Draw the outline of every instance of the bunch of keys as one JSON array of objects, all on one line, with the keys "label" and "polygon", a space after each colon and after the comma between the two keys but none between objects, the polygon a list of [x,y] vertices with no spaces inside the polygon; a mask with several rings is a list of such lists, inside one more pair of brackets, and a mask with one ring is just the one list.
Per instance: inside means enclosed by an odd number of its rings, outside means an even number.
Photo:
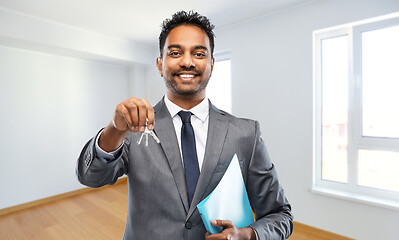
[{"label": "bunch of keys", "polygon": [[137,142],[137,143],[139,146],[141,142],[144,136],[145,136],[145,146],[148,146],[148,135],[151,135],[156,142],[159,143],[160,143],[160,140],[159,139],[153,131],[154,130],[149,130],[146,125],[145,130],[143,133],[142,132],[140,137]]}]

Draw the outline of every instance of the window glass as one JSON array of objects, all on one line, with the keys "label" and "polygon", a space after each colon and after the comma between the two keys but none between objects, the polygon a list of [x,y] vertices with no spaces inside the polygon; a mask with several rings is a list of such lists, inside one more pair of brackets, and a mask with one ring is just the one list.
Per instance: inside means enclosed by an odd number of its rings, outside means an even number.
[{"label": "window glass", "polygon": [[358,157],[358,185],[363,186],[370,187],[399,192],[399,153],[397,152],[386,151],[370,150],[359,150]]},{"label": "window glass", "polygon": [[362,83],[363,135],[366,136],[378,137],[399,138],[399,26],[395,26],[366,32],[362,32]]},{"label": "window glass", "polygon": [[207,96],[216,107],[227,112],[231,113],[231,60],[229,59],[215,62],[214,67],[211,78],[209,81],[207,89]]},{"label": "window glass", "polygon": [[341,36],[322,40],[322,130],[322,179],[340,182],[347,182],[347,142],[348,104],[348,36]]}]

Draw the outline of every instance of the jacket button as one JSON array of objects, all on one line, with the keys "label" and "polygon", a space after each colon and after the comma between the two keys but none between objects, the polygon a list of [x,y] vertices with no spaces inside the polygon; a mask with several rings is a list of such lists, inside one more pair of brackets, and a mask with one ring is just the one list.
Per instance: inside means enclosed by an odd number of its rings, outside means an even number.
[{"label": "jacket button", "polygon": [[191,229],[193,226],[191,222],[189,221],[185,223],[185,228],[187,229]]}]

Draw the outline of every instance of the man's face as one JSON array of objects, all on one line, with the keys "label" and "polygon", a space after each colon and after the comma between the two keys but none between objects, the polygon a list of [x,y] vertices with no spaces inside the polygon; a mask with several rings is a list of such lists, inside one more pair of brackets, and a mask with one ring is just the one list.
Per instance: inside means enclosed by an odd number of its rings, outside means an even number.
[{"label": "man's face", "polygon": [[191,25],[183,25],[173,29],[167,36],[163,50],[162,58],[157,58],[157,66],[159,71],[164,78],[168,93],[177,96],[193,96],[197,95],[205,97],[205,90],[213,69],[214,60],[211,56],[211,52],[209,39],[206,33],[198,27]]}]

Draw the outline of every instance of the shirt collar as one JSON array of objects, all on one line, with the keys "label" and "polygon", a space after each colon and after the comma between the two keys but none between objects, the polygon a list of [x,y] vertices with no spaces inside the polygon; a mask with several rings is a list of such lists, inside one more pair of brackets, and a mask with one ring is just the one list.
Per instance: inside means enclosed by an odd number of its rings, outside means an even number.
[{"label": "shirt collar", "polygon": [[183,109],[171,101],[169,100],[167,96],[165,96],[164,101],[165,99],[165,104],[167,108],[170,113],[172,118],[174,118],[176,114],[182,110],[185,111],[189,111],[193,113],[193,115],[200,119],[201,121],[205,122],[209,114],[209,102],[207,97],[206,97],[198,104],[192,108],[188,110]]}]

